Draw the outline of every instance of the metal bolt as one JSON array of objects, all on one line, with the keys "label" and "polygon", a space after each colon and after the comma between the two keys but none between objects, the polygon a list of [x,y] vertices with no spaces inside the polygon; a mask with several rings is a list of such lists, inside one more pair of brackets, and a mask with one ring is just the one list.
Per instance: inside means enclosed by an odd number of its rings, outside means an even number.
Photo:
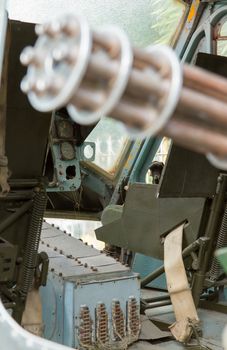
[{"label": "metal bolt", "polygon": [[46,80],[42,78],[38,78],[40,79],[37,79],[34,85],[34,87],[32,87],[32,91],[33,89],[36,93],[40,94],[45,93],[48,88],[48,84]]},{"label": "metal bolt", "polygon": [[53,49],[52,54],[52,56],[55,61],[59,61],[63,60],[67,57],[68,51],[68,50],[67,46],[63,45],[60,45],[62,46],[59,46]]},{"label": "metal bolt", "polygon": [[34,83],[34,82],[30,80],[26,75],[22,80],[20,85],[21,89],[25,94],[29,92],[33,89]]},{"label": "metal bolt", "polygon": [[29,46],[25,48],[22,52],[20,56],[20,62],[23,63],[21,64],[26,66],[29,65],[33,61],[35,53],[34,52],[34,48],[30,46]]},{"label": "metal bolt", "polygon": [[40,36],[45,34],[51,37],[55,37],[56,36],[60,33],[61,29],[61,25],[60,23],[55,21],[55,22],[50,23],[43,25],[36,25],[35,30],[36,34]]},{"label": "metal bolt", "polygon": [[63,23],[62,24],[62,28],[63,32],[70,36],[75,36],[78,32],[78,26],[77,22],[76,22],[71,19],[70,18],[67,22]]},{"label": "metal bolt", "polygon": [[40,24],[37,24],[35,27],[35,31],[36,35],[39,35],[37,36],[42,35],[44,34],[44,26]]}]

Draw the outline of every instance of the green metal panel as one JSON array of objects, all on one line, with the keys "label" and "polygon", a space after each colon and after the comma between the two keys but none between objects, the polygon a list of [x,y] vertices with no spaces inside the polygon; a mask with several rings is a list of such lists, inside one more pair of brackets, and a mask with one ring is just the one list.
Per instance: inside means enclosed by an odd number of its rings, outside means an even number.
[{"label": "green metal panel", "polygon": [[216,253],[216,257],[217,257],[225,272],[227,273],[227,249],[226,247],[224,248],[219,249]]},{"label": "green metal panel", "polygon": [[[160,236],[184,220],[188,220],[189,224],[185,230],[185,235],[184,244],[187,245],[191,243],[198,237],[205,200],[204,198],[156,198],[158,186],[154,185],[138,184],[131,185],[127,194],[126,201],[121,218],[96,230],[96,235],[98,239],[114,245],[122,247],[159,259],[163,259],[163,249]],[[107,208],[102,220],[105,222],[105,216],[111,216]],[[114,210],[112,206],[109,210]],[[114,215],[114,211],[111,213]]]}]

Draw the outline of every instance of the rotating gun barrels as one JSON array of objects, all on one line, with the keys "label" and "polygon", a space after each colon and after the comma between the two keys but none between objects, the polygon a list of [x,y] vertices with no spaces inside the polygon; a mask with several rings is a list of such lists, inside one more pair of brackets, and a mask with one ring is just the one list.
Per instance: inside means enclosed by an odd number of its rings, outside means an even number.
[{"label": "rotating gun barrels", "polygon": [[165,135],[181,146],[205,154],[213,165],[221,169],[227,169],[227,80],[219,76],[197,67],[186,65],[181,65],[173,50],[166,46],[153,46],[143,49],[132,47],[125,33],[117,27],[104,27],[92,32],[85,19],[80,16],[70,15],[46,24],[35,26],[38,39],[34,47],[26,47],[21,54],[21,63],[28,66],[27,74],[22,81],[21,88],[27,95],[33,107],[40,111],[46,112],[65,106],[73,120],[78,123],[84,125],[97,123],[103,115],[122,121],[131,138],[143,138],[158,135]]}]

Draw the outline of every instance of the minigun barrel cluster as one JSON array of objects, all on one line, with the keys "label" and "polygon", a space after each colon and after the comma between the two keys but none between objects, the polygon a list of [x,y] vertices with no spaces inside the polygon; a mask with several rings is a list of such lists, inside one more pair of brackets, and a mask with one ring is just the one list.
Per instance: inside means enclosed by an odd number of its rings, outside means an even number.
[{"label": "minigun barrel cluster", "polygon": [[179,145],[207,155],[212,164],[223,169],[227,169],[227,79],[196,67],[185,64],[181,65],[173,50],[165,46],[154,46],[143,49],[132,47],[125,33],[117,27],[104,27],[95,31],[91,31],[84,17],[69,15],[46,24],[36,26],[36,32],[39,37],[34,47],[26,47],[21,55],[21,62],[28,67],[28,72],[21,84],[21,88],[25,92],[34,108],[44,112],[66,106],[72,119],[79,124],[94,124],[103,116],[108,116],[122,122],[132,138],[164,135],[171,138]]}]

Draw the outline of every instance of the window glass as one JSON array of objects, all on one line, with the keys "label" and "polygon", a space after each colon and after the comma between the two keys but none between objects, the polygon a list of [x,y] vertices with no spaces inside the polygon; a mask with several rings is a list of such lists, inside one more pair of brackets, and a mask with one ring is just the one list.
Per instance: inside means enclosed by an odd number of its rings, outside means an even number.
[{"label": "window glass", "polygon": [[[184,15],[186,6],[181,1],[175,0],[156,0],[134,1],[121,1],[121,10],[123,13],[119,14],[119,9],[115,4],[119,2],[115,0],[106,2],[102,9],[102,17],[105,22],[107,21],[105,15],[110,12],[108,19],[110,23],[119,25],[125,29],[132,41],[134,45],[143,46],[160,43],[169,44],[179,25]],[[96,143],[96,156],[94,164],[98,166],[113,176],[118,168],[121,157],[127,144],[127,136],[120,123],[115,122],[110,119],[103,119],[98,124],[86,140],[91,141]],[[94,23],[98,25],[99,19],[93,19]],[[124,7],[127,8],[127,13],[124,13]]]},{"label": "window glass", "polygon": [[154,161],[163,162],[165,164],[169,149],[171,143],[171,139],[164,137],[154,158]]},{"label": "window glass", "polygon": [[223,56],[227,57],[227,19],[225,19],[225,21],[221,27],[221,29],[220,29],[217,41],[217,54]]},{"label": "window glass", "polygon": [[170,44],[171,40],[179,27],[185,12],[185,4],[177,0],[153,0],[151,3],[151,25],[152,39],[152,43]]},{"label": "window glass", "polygon": [[225,18],[225,21],[221,28],[220,35],[222,37],[223,37],[227,38],[227,20],[226,22],[227,19]]},{"label": "window glass", "polygon": [[96,146],[96,154],[95,158],[94,163],[95,164],[107,172],[111,175],[114,175],[122,154],[124,150],[127,145],[127,137],[123,128],[121,124],[109,118],[103,118],[98,124],[92,131],[89,135],[86,141],[95,142]]}]

